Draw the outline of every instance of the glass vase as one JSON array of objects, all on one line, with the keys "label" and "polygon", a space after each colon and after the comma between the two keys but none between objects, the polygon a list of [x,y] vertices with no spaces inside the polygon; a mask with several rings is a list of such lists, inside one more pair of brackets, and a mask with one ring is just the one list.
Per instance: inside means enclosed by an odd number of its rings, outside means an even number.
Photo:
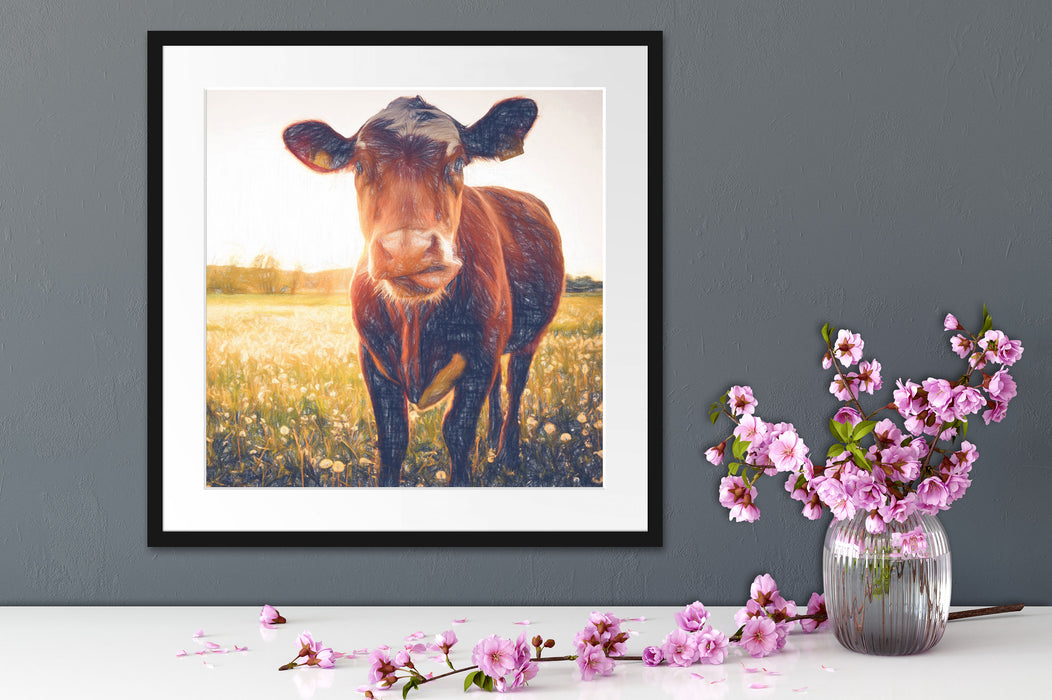
[{"label": "glass vase", "polygon": [[904,655],[921,653],[933,647],[942,638],[948,618],[951,587],[951,556],[945,531],[935,516],[915,513],[902,524],[892,520],[881,534],[870,533],[865,528],[866,513],[861,511],[852,518],[841,521],[833,520],[826,534],[823,555],[823,575],[826,610],[836,638],[848,650],[875,655]]}]

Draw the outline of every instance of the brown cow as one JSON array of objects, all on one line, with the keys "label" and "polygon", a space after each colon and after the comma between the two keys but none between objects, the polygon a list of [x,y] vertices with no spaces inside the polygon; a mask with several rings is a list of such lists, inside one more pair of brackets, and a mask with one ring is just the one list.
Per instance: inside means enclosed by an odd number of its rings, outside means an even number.
[{"label": "brown cow", "polygon": [[[380,486],[398,486],[408,442],[408,402],[427,409],[452,390],[453,396],[443,421],[443,435],[451,459],[450,485],[467,486],[472,478],[469,458],[483,404],[489,402],[487,441],[497,452],[497,463],[514,469],[519,463],[519,410],[533,355],[557,310],[564,286],[564,265],[559,232],[546,206],[532,195],[499,187],[467,187],[463,181],[463,168],[476,158],[504,160],[523,153],[523,140],[537,117],[536,103],[519,97],[499,102],[469,127],[419,98],[398,97],[348,139],[317,120],[292,124],[282,134],[287,148],[309,168],[322,173],[353,169],[360,223],[366,244],[351,285],[352,316],[360,338],[359,356],[377,424]],[[508,353],[508,409],[502,418],[500,357]]]}]

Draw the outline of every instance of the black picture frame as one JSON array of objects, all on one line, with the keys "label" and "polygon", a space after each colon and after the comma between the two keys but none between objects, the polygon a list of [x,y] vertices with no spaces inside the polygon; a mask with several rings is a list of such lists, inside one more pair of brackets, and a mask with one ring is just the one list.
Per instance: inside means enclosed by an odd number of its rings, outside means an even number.
[{"label": "black picture frame", "polygon": [[[153,547],[482,546],[571,547],[575,546],[658,547],[662,545],[662,370],[663,305],[661,288],[663,175],[662,148],[663,100],[662,37],[660,32],[565,31],[431,32],[366,32],[150,31],[148,35],[148,413],[147,545]],[[183,294],[190,280],[174,279],[169,260],[187,232],[172,224],[170,216],[184,209],[185,201],[172,201],[173,163],[185,155],[173,132],[173,119],[166,120],[166,109],[172,108],[172,68],[196,50],[221,50],[225,52],[274,47],[315,48],[352,47],[381,51],[405,46],[426,47],[535,47],[540,51],[574,48],[581,50],[634,50],[640,56],[638,98],[642,103],[646,132],[633,134],[642,147],[638,187],[633,190],[646,230],[633,233],[641,239],[632,243],[647,260],[641,271],[641,318],[632,318],[632,329],[640,344],[635,368],[607,368],[607,372],[636,372],[645,390],[632,410],[640,423],[629,446],[643,455],[644,464],[633,467],[644,471],[631,488],[641,507],[636,528],[603,529],[602,518],[592,518],[595,526],[549,529],[531,523],[494,529],[491,522],[465,527],[358,528],[353,525],[312,527],[214,526],[208,521],[188,527],[185,519],[170,522],[168,517],[175,511],[175,475],[196,470],[194,454],[201,442],[173,429],[172,397],[197,380],[172,376],[171,364],[204,353],[203,342],[173,348],[172,318],[199,313],[203,333],[204,310],[195,294]],[[219,489],[206,488],[202,480],[199,497],[208,503]],[[310,520],[313,507],[296,504],[303,519]],[[381,492],[393,489],[338,489],[342,491]],[[191,153],[190,163],[200,163],[204,155]],[[279,491],[275,489],[232,489],[236,491]],[[619,104],[631,95],[619,93]],[[607,173],[618,164],[607,161]],[[538,491],[534,489],[505,489],[509,491]],[[608,249],[618,243],[607,239]],[[608,453],[603,460],[619,458]]]}]

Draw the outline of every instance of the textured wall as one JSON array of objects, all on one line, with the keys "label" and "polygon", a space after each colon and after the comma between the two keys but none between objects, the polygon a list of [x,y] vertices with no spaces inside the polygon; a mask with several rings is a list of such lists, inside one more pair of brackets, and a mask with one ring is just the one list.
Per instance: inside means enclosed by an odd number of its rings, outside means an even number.
[{"label": "textured wall", "polygon": [[[764,517],[754,525],[730,524],[714,496],[719,474],[699,457],[717,435],[705,418],[707,404],[733,382],[754,385],[765,417],[790,420],[822,451],[821,427],[834,401],[825,391],[817,330],[826,320],[861,331],[890,379],[951,371],[940,318],[950,309],[973,327],[986,301],[998,325],[1025,342],[1026,355],[1014,372],[1021,390],[1004,424],[972,429],[981,454],[970,494],[943,517],[954,551],[954,603],[1013,602],[1048,604],[1051,466],[1047,448],[1052,255],[1052,113],[1052,8],[1046,3],[878,3],[662,2],[334,2],[58,2],[17,1],[0,4],[0,565],[0,603],[255,603],[266,601],[333,603],[677,603],[699,598],[710,604],[739,603],[756,572],[771,571],[788,594],[801,598],[820,585],[819,548],[825,527],[802,519],[777,485],[760,494]],[[664,362],[665,548],[532,550],[511,539],[508,550],[152,550],[145,547],[146,386],[145,63],[147,29],[659,29],[665,31],[665,100]]]}]

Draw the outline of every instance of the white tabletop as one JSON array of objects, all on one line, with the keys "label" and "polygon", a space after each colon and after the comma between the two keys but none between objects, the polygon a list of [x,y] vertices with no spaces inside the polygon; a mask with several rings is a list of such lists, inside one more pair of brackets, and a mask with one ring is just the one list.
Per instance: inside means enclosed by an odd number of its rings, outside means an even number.
[{"label": "white tabletop", "polygon": [[[523,632],[557,640],[549,655],[573,654],[572,635],[584,626],[591,607],[295,607],[273,602],[289,622],[271,631],[260,627],[257,607],[0,607],[0,656],[5,662],[0,681],[1,698],[106,698],[175,699],[362,698],[355,689],[368,683],[368,662],[364,657],[338,660],[334,670],[303,668],[280,672],[276,669],[297,654],[296,636],[306,629],[326,645],[343,652],[386,644],[401,649],[406,637],[420,630],[428,637],[451,628],[460,639],[451,656],[457,667],[470,665],[471,647],[483,636],[494,634],[514,638]],[[792,634],[784,652],[758,660],[733,647],[724,666],[646,667],[638,662],[620,662],[613,675],[583,683],[574,662],[546,662],[520,696],[552,699],[623,700],[638,698],[761,698],[774,697],[847,698],[971,698],[1052,696],[1048,666],[1052,655],[1052,607],[1029,607],[1022,612],[951,622],[941,643],[928,653],[907,657],[869,657],[843,650],[829,632]],[[647,618],[622,625],[637,632],[628,643],[628,654],[638,655],[645,645],[658,644],[675,626],[672,615],[679,607],[610,607],[616,616]],[[430,683],[409,695],[419,699],[464,698],[462,674]],[[733,608],[712,608],[711,623],[729,635],[734,631]],[[422,658],[421,671],[443,672],[445,665]],[[208,641],[232,651],[199,655]],[[396,700],[402,693],[390,691],[376,696]],[[202,627],[204,637],[192,637]]]}]

